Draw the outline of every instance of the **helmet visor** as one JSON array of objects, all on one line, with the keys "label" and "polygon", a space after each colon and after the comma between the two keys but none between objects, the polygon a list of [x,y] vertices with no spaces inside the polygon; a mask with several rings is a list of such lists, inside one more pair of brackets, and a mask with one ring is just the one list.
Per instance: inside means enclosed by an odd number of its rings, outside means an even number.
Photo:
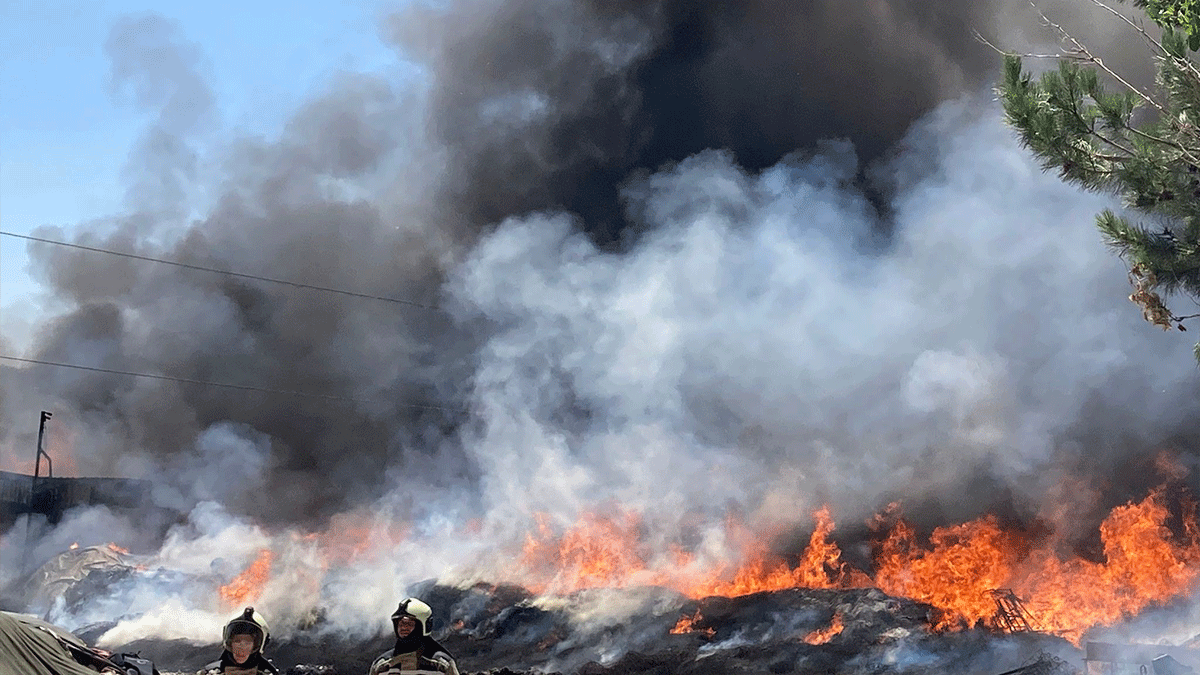
[{"label": "helmet visor", "polygon": [[239,636],[249,636],[253,641],[253,652],[257,652],[261,650],[263,646],[264,636],[262,628],[252,621],[241,619],[235,619],[228,624],[225,629],[224,644],[225,649],[231,650],[234,639]]}]

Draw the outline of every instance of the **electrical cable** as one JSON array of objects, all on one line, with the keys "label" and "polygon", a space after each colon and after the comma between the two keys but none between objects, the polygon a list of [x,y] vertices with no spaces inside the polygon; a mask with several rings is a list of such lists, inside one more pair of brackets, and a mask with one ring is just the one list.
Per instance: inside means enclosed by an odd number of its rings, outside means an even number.
[{"label": "electrical cable", "polygon": [[[102,368],[82,365],[24,358],[0,354],[0,359],[24,363],[75,369],[94,372],[178,382],[190,384],[302,397],[312,397],[354,403],[377,403],[381,400],[358,399],[318,393],[294,391],[206,381],[187,378]],[[439,410],[465,414],[465,410],[425,404],[413,404],[391,403],[400,407]]]},{"label": "electrical cable", "polygon": [[303,289],[327,292],[360,298],[406,305],[429,310],[440,311],[438,307],[408,300],[344,290],[244,273],[235,272],[146,256],[60,241],[0,230],[0,235],[59,246],[175,266],[181,268],[285,285]]}]

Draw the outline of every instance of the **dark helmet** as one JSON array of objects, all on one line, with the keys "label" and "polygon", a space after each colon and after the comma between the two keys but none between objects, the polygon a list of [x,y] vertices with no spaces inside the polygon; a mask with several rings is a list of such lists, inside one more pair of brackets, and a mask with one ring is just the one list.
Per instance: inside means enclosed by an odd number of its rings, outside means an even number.
[{"label": "dark helmet", "polygon": [[231,620],[225,627],[223,633],[223,645],[226,650],[231,650],[233,637],[239,635],[251,635],[254,639],[254,652],[260,652],[266,647],[270,639],[269,628],[262,616],[255,611],[253,607],[246,607],[242,614]]},{"label": "dark helmet", "polygon": [[419,599],[410,597],[400,602],[398,608],[391,617],[394,631],[401,618],[407,616],[416,620],[417,626],[415,633],[421,636],[429,635],[429,627],[428,622],[432,614],[431,607]]}]

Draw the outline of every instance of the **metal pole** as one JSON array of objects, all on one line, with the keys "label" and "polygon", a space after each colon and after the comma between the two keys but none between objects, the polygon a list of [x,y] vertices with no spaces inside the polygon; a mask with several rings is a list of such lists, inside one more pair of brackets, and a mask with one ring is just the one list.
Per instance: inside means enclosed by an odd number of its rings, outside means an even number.
[{"label": "metal pole", "polygon": [[[52,477],[52,464],[50,456],[43,450],[43,443],[46,421],[52,417],[52,413],[45,411],[41,411],[40,421],[37,445],[37,453],[35,460],[34,485],[39,476],[40,460],[44,456],[48,463],[48,477]],[[32,492],[31,494],[31,506],[32,504]]]},{"label": "metal pole", "polygon": [[45,411],[41,411],[37,444],[37,449],[35,457],[35,469],[31,482],[31,489],[28,504],[26,526],[26,535],[22,558],[21,571],[25,571],[27,567],[30,545],[30,539],[36,487],[40,472],[40,463],[42,456],[46,458],[48,465],[48,477],[52,477],[52,462],[50,457],[42,448],[46,422],[52,417],[52,413]]}]

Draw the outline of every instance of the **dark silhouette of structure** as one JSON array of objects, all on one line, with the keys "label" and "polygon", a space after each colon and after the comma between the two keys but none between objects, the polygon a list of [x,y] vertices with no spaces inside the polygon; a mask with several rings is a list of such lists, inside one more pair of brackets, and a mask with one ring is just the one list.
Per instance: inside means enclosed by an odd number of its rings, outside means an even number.
[{"label": "dark silhouette of structure", "polygon": [[91,505],[103,505],[117,511],[140,509],[150,505],[151,481],[138,479],[39,476],[35,477],[25,474],[0,471],[0,532],[8,530],[20,516],[29,513],[42,515],[52,524],[58,523],[66,512],[73,507]]}]

